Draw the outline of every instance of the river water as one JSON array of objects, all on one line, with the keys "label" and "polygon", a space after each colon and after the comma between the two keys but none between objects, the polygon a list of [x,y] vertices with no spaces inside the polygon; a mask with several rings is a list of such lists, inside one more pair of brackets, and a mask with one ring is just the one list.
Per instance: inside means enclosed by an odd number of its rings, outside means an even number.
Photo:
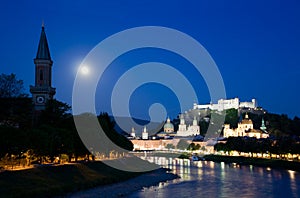
[{"label": "river water", "polygon": [[146,159],[167,168],[171,168],[173,173],[177,174],[182,178],[162,183],[157,186],[146,188],[129,196],[132,198],[141,198],[139,197],[151,198],[155,197],[160,198],[166,198],[170,197],[174,198],[193,197],[203,197],[207,198],[216,197],[228,197],[232,198],[239,197],[256,197],[260,198],[271,197],[300,197],[300,173],[295,171],[278,169],[265,168],[246,165],[226,164],[222,162],[218,163],[207,161],[203,161],[191,162],[190,160],[176,159],[160,157],[149,157]]}]

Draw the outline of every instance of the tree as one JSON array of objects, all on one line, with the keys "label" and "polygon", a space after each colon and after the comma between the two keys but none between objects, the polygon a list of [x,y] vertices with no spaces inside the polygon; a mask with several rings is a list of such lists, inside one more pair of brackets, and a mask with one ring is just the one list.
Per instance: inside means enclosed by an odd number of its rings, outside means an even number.
[{"label": "tree", "polygon": [[227,151],[231,151],[228,146],[227,144],[223,143],[218,143],[214,145],[214,149],[217,151],[222,151],[226,152]]},{"label": "tree", "polygon": [[239,117],[238,116],[238,110],[233,108],[231,109],[226,110],[225,122],[226,124],[230,124],[230,125],[232,128],[236,128],[237,126]]},{"label": "tree", "polygon": [[27,97],[27,95],[24,91],[23,80],[19,80],[15,77],[17,76],[13,73],[9,75],[3,74],[0,75],[0,98],[10,98],[23,97]]},{"label": "tree", "polygon": [[131,141],[130,141],[124,136],[120,134],[114,129],[115,123],[116,122],[112,121],[107,113],[101,113],[98,117],[99,122],[104,131],[108,138],[118,146],[126,150],[131,151],[133,150],[133,145]]},{"label": "tree", "polygon": [[71,108],[68,104],[61,102],[55,99],[51,99],[53,100],[49,100],[46,105],[46,109],[44,111],[43,110],[39,119],[39,125],[43,125],[60,126],[64,123],[64,120],[71,116],[71,114],[67,112],[69,112]]},{"label": "tree", "polygon": [[0,121],[1,125],[3,125],[20,128],[30,128],[32,123],[32,107],[33,109],[32,100],[29,98],[0,98]]},{"label": "tree", "polygon": [[7,126],[0,126],[0,137],[1,135],[0,142],[0,158],[4,156],[6,154],[11,154],[18,155],[22,153],[20,152],[24,152],[26,151],[29,144],[29,142],[27,136],[26,131],[16,128]]},{"label": "tree", "polygon": [[205,135],[207,131],[209,126],[209,122],[207,122],[203,119],[199,121],[200,131],[200,135],[205,136]]},{"label": "tree", "polygon": [[188,146],[187,150],[192,150],[190,151],[199,150],[200,149],[200,145],[198,144],[192,143]]},{"label": "tree", "polygon": [[31,99],[27,97],[24,91],[23,80],[18,80],[15,74],[5,75],[7,74],[1,74],[0,77],[0,123],[3,125],[15,127],[22,127],[22,128],[30,126],[31,123],[29,119],[30,117],[32,105]]},{"label": "tree", "polygon": [[294,130],[295,135],[296,135],[300,136],[300,118],[296,116],[295,116],[293,120],[292,127],[293,132]]}]

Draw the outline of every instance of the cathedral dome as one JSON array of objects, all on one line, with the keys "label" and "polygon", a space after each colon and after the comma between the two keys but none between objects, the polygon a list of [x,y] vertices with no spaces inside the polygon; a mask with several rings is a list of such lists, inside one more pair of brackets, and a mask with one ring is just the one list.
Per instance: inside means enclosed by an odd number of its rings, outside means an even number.
[{"label": "cathedral dome", "polygon": [[168,132],[166,133],[170,132],[174,132],[174,125],[171,123],[169,118],[168,118],[166,123],[164,125],[164,132]]},{"label": "cathedral dome", "polygon": [[250,117],[248,115],[246,112],[245,118],[240,122],[243,124],[253,124],[252,120],[248,118]]}]

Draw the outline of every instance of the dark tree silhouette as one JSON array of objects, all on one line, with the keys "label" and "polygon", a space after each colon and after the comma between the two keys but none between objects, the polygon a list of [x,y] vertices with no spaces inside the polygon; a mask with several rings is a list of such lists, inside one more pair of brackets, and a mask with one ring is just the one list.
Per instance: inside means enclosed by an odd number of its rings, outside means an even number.
[{"label": "dark tree silhouette", "polygon": [[17,79],[15,73],[14,75],[13,73],[9,75],[5,74],[1,74],[0,77],[0,98],[10,98],[23,97],[27,97],[27,95],[24,91],[23,80],[19,80]]},{"label": "dark tree silhouette", "polygon": [[226,110],[225,123],[227,124],[231,124],[229,125],[233,128],[236,128],[238,123],[239,118],[238,115],[238,110],[233,108],[231,109]]},{"label": "dark tree silhouette", "polygon": [[104,131],[108,138],[118,146],[126,150],[131,151],[133,150],[133,144],[124,136],[120,134],[114,129],[115,123],[115,122],[111,120],[111,119],[107,113],[101,113],[98,117],[99,122]]}]

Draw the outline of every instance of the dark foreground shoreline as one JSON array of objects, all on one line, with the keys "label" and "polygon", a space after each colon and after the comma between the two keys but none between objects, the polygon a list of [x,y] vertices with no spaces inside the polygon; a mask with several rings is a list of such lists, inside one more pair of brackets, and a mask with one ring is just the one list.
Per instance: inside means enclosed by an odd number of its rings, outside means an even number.
[{"label": "dark foreground shoreline", "polygon": [[[0,198],[31,197],[96,197],[108,197],[124,195],[141,189],[144,187],[156,185],[160,182],[178,178],[175,174],[168,173],[167,169],[159,168],[153,171],[147,172],[129,172],[115,169],[100,161],[93,162],[77,163],[72,164],[58,165],[41,165],[35,168],[15,171],[5,171],[0,173]],[[125,166],[128,165],[132,166],[130,159],[123,158],[115,160],[114,161],[122,160]],[[90,188],[93,196],[85,196],[81,192],[89,191]],[[142,159],[138,165],[150,165]],[[81,195],[77,196],[77,191]],[[130,181],[132,185],[128,185]],[[94,194],[97,190],[97,195]],[[112,187],[116,185],[119,187]]]},{"label": "dark foreground shoreline", "polygon": [[240,165],[251,165],[263,167],[267,167],[274,168],[290,170],[296,171],[300,172],[300,162],[295,161],[291,161],[275,159],[254,158],[249,157],[235,156],[231,156],[213,155],[207,155],[203,157],[206,159],[204,160],[218,162],[232,163],[236,163]]},{"label": "dark foreground shoreline", "polygon": [[161,182],[165,182],[171,180],[179,178],[179,176],[171,173],[168,173],[166,169],[162,168],[159,168],[159,169],[146,173],[128,180],[117,183],[113,183],[115,184],[101,186],[86,190],[78,192],[64,196],[64,197],[69,198],[84,198],[105,197],[110,198],[117,197],[121,197],[126,196],[143,189],[149,187],[157,185]]}]

